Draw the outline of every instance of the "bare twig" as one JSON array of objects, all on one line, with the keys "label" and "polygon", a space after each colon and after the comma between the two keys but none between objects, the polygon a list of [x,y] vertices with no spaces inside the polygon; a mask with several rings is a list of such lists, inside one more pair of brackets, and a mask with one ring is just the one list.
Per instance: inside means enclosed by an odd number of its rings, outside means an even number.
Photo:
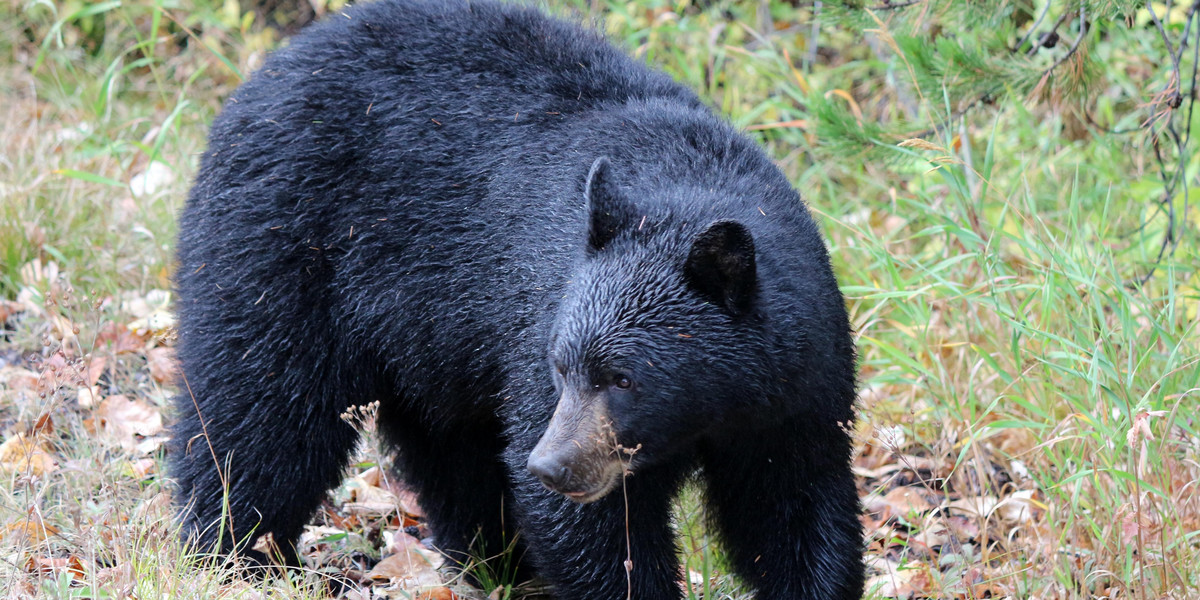
[{"label": "bare twig", "polygon": [[1088,32],[1090,28],[1086,19],[1086,8],[1082,2],[1078,11],[1079,19],[1079,34],[1067,52],[1050,66],[1043,74],[1042,78],[1048,78],[1055,69],[1074,56]]},{"label": "bare twig", "polygon": [[[1180,56],[1174,49],[1162,23],[1155,11],[1152,3],[1147,3],[1145,7],[1158,31],[1172,60],[1172,76],[1168,84],[1168,90],[1174,89],[1170,93],[1168,104],[1171,108],[1178,108],[1182,102],[1182,97],[1179,91],[1180,79]],[[1186,37],[1180,42],[1180,51],[1186,41]]]},{"label": "bare twig", "polygon": [[[1195,105],[1198,77],[1200,73],[1200,27],[1195,27],[1196,39],[1192,42],[1193,56],[1193,67],[1188,95],[1188,106],[1182,134],[1177,130],[1174,112],[1182,105],[1183,99],[1180,66],[1183,52],[1187,45],[1200,9],[1200,0],[1194,0],[1187,12],[1184,33],[1177,48],[1173,47],[1152,7],[1147,7],[1171,57],[1173,74],[1166,90],[1166,117],[1161,119],[1153,119],[1148,122],[1165,122],[1163,129],[1176,148],[1174,173],[1168,167],[1157,135],[1152,140],[1155,160],[1158,164],[1164,189],[1155,211],[1144,219],[1141,225],[1128,235],[1134,235],[1144,231],[1152,221],[1165,211],[1167,222],[1154,262],[1141,277],[1137,278],[1131,285],[1138,286],[1143,285],[1153,277],[1164,257],[1174,253],[1182,239],[1182,231],[1187,225],[1188,211],[1190,207],[1190,185],[1186,173],[1186,167],[1190,160],[1191,123]],[[1176,214],[1176,192],[1181,189],[1182,193],[1183,210],[1181,215]]]},{"label": "bare twig", "polygon": [[808,42],[808,47],[806,52],[804,67],[807,73],[812,69],[816,61],[818,46],[818,41],[820,30],[820,20],[821,16],[822,2],[818,0],[814,3],[812,16],[812,20]]},{"label": "bare twig", "polygon": [[982,103],[991,101],[995,94],[1003,89],[998,86],[981,95],[971,102],[959,109],[951,113],[943,124],[938,124],[933,127],[907,135],[908,138],[925,138],[942,132],[949,127],[953,125],[975,107]]},{"label": "bare twig", "polygon": [[1052,4],[1052,2],[1046,2],[1046,4],[1039,15],[1025,35],[1020,39],[1012,49],[1013,52],[1018,52],[1022,46],[1026,43],[1037,30],[1047,15]]},{"label": "bare twig", "polygon": [[867,8],[870,10],[875,11],[894,10],[904,8],[925,2],[927,0],[913,0],[897,3],[892,3],[886,0],[885,0],[884,4]]},{"label": "bare twig", "polygon": [[[1045,39],[1045,37],[1056,33],[1058,28],[1062,25],[1071,13],[1069,10],[1065,10],[1059,16],[1042,39]],[[1026,55],[1031,56],[1036,53],[1038,49],[1043,45],[1039,43],[1034,45],[1027,51]]]}]

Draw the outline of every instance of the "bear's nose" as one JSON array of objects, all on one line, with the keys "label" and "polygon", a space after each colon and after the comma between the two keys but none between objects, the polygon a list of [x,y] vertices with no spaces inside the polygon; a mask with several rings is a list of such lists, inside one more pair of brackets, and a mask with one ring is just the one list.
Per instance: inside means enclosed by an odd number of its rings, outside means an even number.
[{"label": "bear's nose", "polygon": [[568,483],[572,475],[570,467],[564,465],[552,456],[543,456],[531,455],[527,463],[527,469],[549,488],[555,490],[560,489]]}]

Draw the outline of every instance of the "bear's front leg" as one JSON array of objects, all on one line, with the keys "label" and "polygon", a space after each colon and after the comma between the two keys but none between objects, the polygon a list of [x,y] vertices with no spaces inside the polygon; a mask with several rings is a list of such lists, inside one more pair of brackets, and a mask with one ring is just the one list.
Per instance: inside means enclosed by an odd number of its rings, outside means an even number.
[{"label": "bear's front leg", "polygon": [[793,419],[768,428],[712,441],[702,452],[711,512],[735,571],[757,591],[756,600],[848,600],[861,598],[863,590],[862,536],[857,493],[849,462],[851,441],[837,424],[818,424],[811,420]]},{"label": "bear's front leg", "polygon": [[[517,514],[529,554],[539,575],[551,585],[557,600],[625,600],[630,592],[636,600],[675,600],[681,597],[677,551],[671,526],[671,498],[682,480],[682,473],[658,473],[650,471],[629,476],[623,489],[619,486],[601,499],[588,504],[578,504],[548,489],[526,470],[524,456],[510,459],[511,475],[517,501]],[[633,569],[627,576],[625,564],[628,555]]]}]

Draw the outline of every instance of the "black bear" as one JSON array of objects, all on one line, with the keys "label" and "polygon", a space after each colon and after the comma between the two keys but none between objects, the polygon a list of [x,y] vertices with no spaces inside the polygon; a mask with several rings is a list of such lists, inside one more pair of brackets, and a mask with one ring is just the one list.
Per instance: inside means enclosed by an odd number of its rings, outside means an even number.
[{"label": "black bear", "polygon": [[858,499],[849,463],[855,389],[855,354],[848,319],[822,237],[798,195],[761,149],[711,112],[692,92],[617,51],[595,32],[526,7],[489,1],[385,0],[349,8],[295,37],[232,95],[212,127],[210,143],[181,219],[177,277],[182,382],[170,459],[186,533],[217,552],[265,534],[287,549],[346,467],[357,432],[339,416],[350,407],[379,400],[379,430],[397,452],[396,467],[419,495],[438,549],[461,560],[470,551],[494,553],[516,537],[528,564],[565,600],[625,598],[626,533],[631,546],[633,596],[645,600],[680,598],[679,568],[671,521],[672,497],[695,472],[703,478],[709,515],[734,569],[762,599],[858,599],[863,585]]}]

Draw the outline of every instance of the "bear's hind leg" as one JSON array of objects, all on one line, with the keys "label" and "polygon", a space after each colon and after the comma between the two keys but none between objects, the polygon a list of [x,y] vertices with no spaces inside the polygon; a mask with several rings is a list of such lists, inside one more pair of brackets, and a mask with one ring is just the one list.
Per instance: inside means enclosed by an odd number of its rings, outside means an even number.
[{"label": "bear's hind leg", "polygon": [[195,536],[200,550],[227,553],[237,547],[243,554],[261,563],[266,557],[251,548],[256,540],[269,533],[286,565],[300,564],[293,544],[329,489],[338,483],[358,437],[356,431],[339,417],[345,406],[344,390],[330,384],[310,386],[308,392],[297,391],[281,377],[267,379],[260,375],[241,378],[227,371],[209,373],[194,368],[176,403],[178,420],[171,450],[172,472],[178,486],[177,499],[183,510],[184,537]]}]

